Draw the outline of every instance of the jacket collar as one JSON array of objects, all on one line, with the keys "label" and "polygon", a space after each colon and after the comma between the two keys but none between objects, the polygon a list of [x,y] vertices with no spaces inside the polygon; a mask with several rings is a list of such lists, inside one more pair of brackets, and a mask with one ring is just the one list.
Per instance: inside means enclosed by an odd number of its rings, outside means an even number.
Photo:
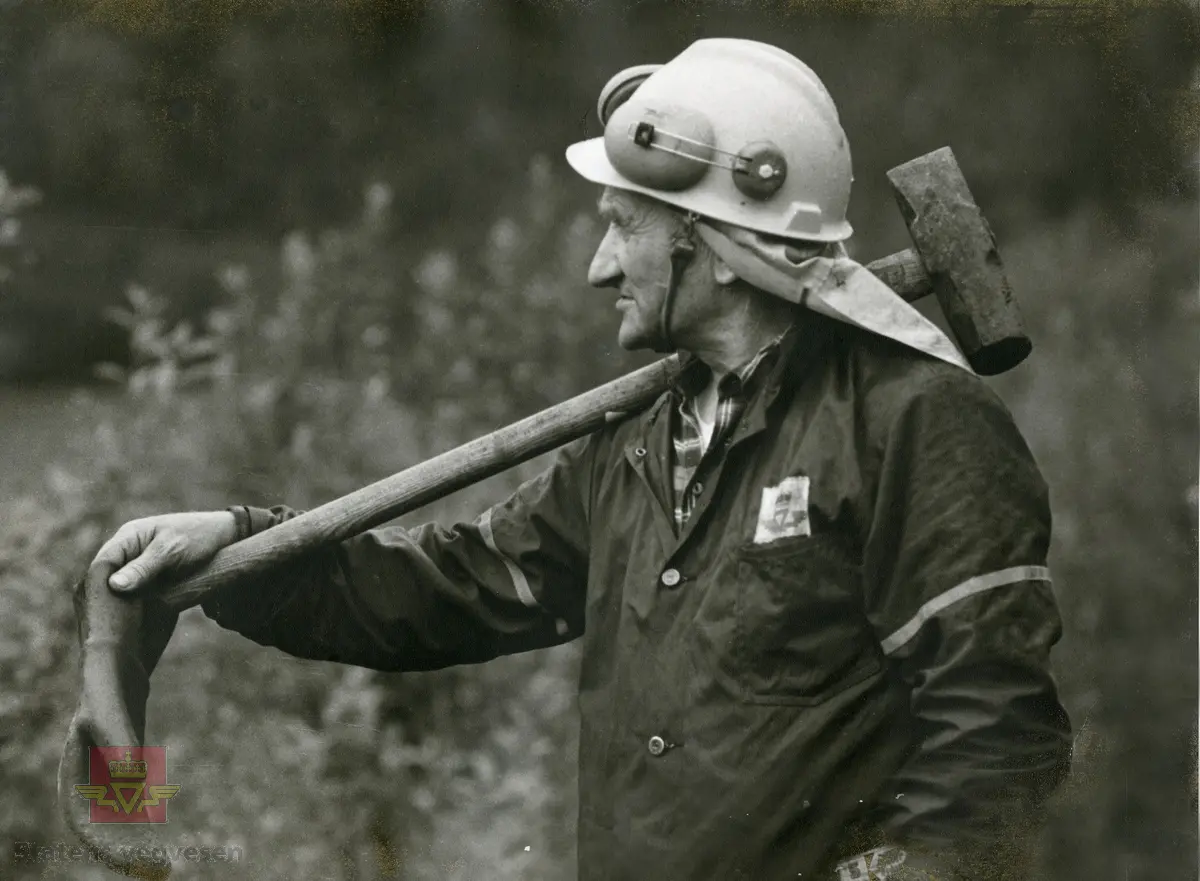
[{"label": "jacket collar", "polygon": [[[711,376],[710,368],[692,353],[680,352],[681,369],[669,388],[676,399],[693,398],[701,392]],[[772,372],[770,367],[750,366],[769,355],[775,363],[779,360],[778,356],[786,350],[791,339],[798,331],[797,323],[793,323],[781,336],[773,340],[759,350],[751,361],[735,370],[739,378],[745,378],[752,388],[761,385],[764,374]],[[741,376],[746,372],[750,374],[747,378]]]},{"label": "jacket collar", "polygon": [[[797,310],[797,320],[781,341],[779,357],[761,382],[742,417],[734,439],[736,444],[766,428],[766,415],[782,390],[797,387],[811,371],[812,366],[832,349],[843,331],[836,322],[807,311]],[[638,468],[652,445],[651,436],[656,432],[669,432],[669,406],[676,407],[683,397],[695,394],[709,378],[709,367],[692,353],[680,352],[681,369],[664,394],[640,416],[637,430],[626,447],[627,459]]]}]

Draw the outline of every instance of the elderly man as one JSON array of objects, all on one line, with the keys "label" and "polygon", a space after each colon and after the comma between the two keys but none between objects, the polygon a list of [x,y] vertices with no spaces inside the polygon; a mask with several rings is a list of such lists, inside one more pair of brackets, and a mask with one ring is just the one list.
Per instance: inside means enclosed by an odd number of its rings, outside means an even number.
[{"label": "elderly man", "polygon": [[[687,353],[679,384],[650,407],[563,449],[549,469],[469,524],[379,529],[306,558],[257,584],[211,596],[203,609],[221,625],[299,656],[393,670],[427,670],[582,639],[579,876],[582,880],[1022,878],[1039,805],[1065,769],[1070,729],[1047,667],[1060,624],[1046,566],[1050,521],[1046,486],[1008,412],[943,334],[845,255],[851,159],[833,102],[813,71],[777,48],[742,40],[703,40],[665,65],[634,68],[613,78],[600,97],[605,136],[570,147],[567,161],[603,189],[599,210],[609,226],[589,269],[589,282],[615,294],[621,346]],[[101,550],[95,564],[119,568],[109,584],[129,591],[294,515],[290,509],[237,507],[225,512],[168,515],[127,524]]]}]

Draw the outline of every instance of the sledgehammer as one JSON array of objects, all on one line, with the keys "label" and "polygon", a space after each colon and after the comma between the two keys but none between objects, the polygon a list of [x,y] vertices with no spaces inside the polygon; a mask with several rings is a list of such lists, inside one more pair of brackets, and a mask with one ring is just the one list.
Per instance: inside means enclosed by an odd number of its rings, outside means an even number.
[{"label": "sledgehammer", "polygon": [[[665,391],[680,369],[677,355],[657,362],[320,507],[220,552],[204,570],[158,593],[172,608],[183,609],[194,605],[216,586],[244,573],[260,571],[320,545],[348,538],[601,428],[608,413],[635,411],[649,404]],[[945,147],[892,169],[887,173],[915,246],[871,263],[866,267],[908,302],[934,293],[960,347],[977,373],[994,376],[1018,365],[1032,349],[1002,264],[991,229],[974,200],[950,147]]]},{"label": "sledgehammer", "polygon": [[[322,544],[341,541],[601,428],[608,413],[636,411],[662,395],[679,371],[678,356],[671,356],[313,510],[220,552],[205,569],[157,594],[170,606],[180,610],[196,604],[212,589],[244,573],[258,572]],[[916,247],[872,262],[866,267],[908,302],[934,293],[960,347],[978,374],[993,375],[1008,371],[1032,351],[990,228],[972,196],[951,149],[945,147],[892,169],[887,174]]]},{"label": "sledgehammer", "polygon": [[[173,627],[173,614],[196,604],[215,589],[277,566],[317,547],[344,540],[601,428],[610,412],[638,411],[662,394],[679,371],[678,357],[670,357],[333,501],[222,550],[204,569],[146,599],[119,597],[107,589],[107,573],[93,573],[81,587],[77,598],[82,648],[81,699],[65,745],[59,772],[59,803],[66,822],[92,852],[112,869],[137,877],[165,878],[170,866],[138,857],[128,849],[130,829],[124,824],[101,826],[88,823],[88,803],[75,792],[75,784],[87,784],[89,746],[136,746],[141,743],[150,673]],[[976,371],[991,376],[1015,367],[1032,350],[988,225],[975,203],[950,149],[943,148],[893,169],[888,175],[916,247],[868,264],[868,268],[908,302],[934,293],[961,348]]]}]

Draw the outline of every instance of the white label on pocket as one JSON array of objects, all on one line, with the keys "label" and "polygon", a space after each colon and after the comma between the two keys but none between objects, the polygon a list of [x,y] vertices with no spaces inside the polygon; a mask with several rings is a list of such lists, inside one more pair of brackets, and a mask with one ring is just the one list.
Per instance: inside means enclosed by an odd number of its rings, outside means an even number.
[{"label": "white label on pocket", "polygon": [[897,847],[879,847],[838,863],[836,867],[839,881],[887,881],[905,862],[907,855],[905,851]]},{"label": "white label on pocket", "polygon": [[808,507],[809,491],[809,477],[801,475],[786,478],[777,486],[764,488],[753,543],[765,544],[786,538],[811,535]]}]

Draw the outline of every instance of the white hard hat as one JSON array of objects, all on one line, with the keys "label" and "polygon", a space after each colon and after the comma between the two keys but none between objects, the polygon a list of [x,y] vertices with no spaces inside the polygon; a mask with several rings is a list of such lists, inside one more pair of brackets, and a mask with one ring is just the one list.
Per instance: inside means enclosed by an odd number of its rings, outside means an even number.
[{"label": "white hard hat", "polygon": [[843,241],[853,232],[845,217],[852,178],[850,151],[832,99],[813,71],[787,52],[763,43],[738,39],[699,40],[667,64],[632,67],[612,78],[601,93],[598,109],[605,135],[569,146],[566,160],[582,177],[599,184],[641,193],[696,214],[769,235],[820,242]]}]

